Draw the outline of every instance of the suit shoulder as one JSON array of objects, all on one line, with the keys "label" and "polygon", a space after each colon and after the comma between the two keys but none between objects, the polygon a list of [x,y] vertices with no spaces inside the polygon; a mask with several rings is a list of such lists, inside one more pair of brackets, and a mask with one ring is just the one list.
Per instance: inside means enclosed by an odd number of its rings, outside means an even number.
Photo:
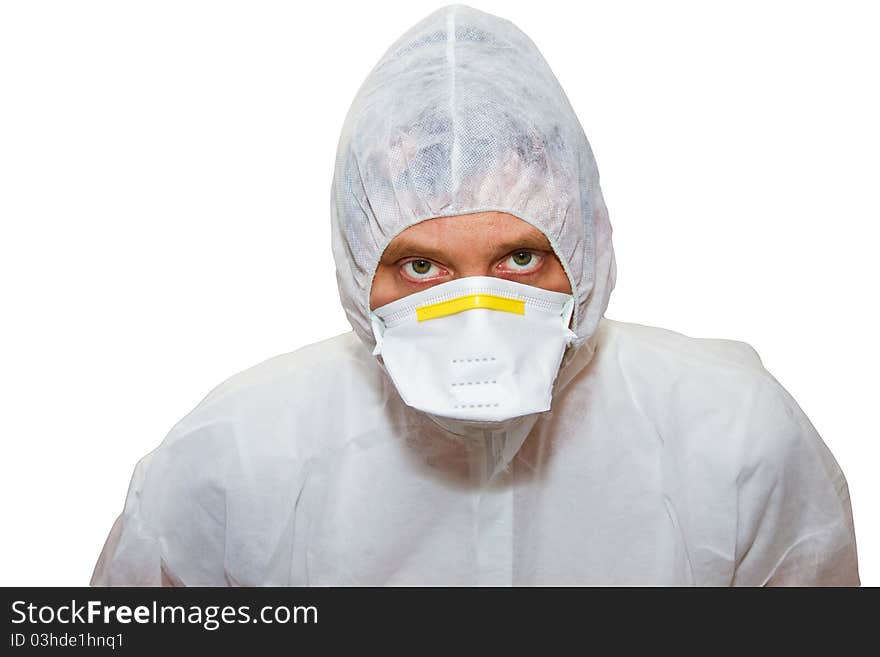
[{"label": "suit shoulder", "polygon": [[[189,490],[214,491],[224,489],[225,483],[245,466],[259,470],[263,479],[279,468],[291,474],[321,449],[326,427],[333,422],[333,414],[317,410],[326,407],[333,381],[342,378],[359,379],[354,370],[364,366],[356,335],[349,332],[267,359],[231,376],[211,390],[205,398],[173,426],[159,446],[143,458],[137,469],[146,484],[167,489],[184,486]],[[280,473],[278,479],[289,475]]]},{"label": "suit shoulder", "polygon": [[762,377],[767,374],[757,350],[746,342],[734,339],[694,337],[670,329],[627,322],[603,319],[601,329],[605,334],[604,341],[615,346],[620,351],[634,355],[646,363],[687,374],[698,376],[725,372]]},{"label": "suit shoulder", "polygon": [[352,331],[338,335],[262,361],[232,375],[217,385],[188,413],[173,427],[165,442],[175,442],[197,435],[221,435],[223,427],[234,427],[235,433],[249,436],[273,434],[281,423],[294,422],[312,413],[317,405],[325,404],[332,398],[340,380],[356,383],[374,374],[375,367],[365,355],[370,354]]},{"label": "suit shoulder", "polygon": [[789,394],[764,366],[758,352],[746,342],[729,339],[692,337],[672,330],[623,322],[613,322],[604,327],[608,358],[613,358],[615,367],[625,382],[638,407],[669,445],[676,444],[730,464],[741,463],[746,454],[752,460],[778,461],[794,448],[808,422]]},{"label": "suit shoulder", "polygon": [[[295,389],[300,398],[304,390],[318,392],[323,384],[330,382],[344,371],[363,366],[364,360],[361,353],[364,349],[352,330],[345,333],[264,360],[232,375],[213,388],[199,404],[197,408],[233,403],[268,394],[272,398],[278,399]],[[302,386],[307,378],[309,386]]]}]

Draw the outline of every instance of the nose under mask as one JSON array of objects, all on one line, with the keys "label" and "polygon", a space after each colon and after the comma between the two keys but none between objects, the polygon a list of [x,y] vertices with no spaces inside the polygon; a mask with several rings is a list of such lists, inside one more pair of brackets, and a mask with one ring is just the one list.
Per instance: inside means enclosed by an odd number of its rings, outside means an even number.
[{"label": "nose under mask", "polygon": [[381,358],[398,392],[405,403],[413,408],[442,417],[479,421],[498,421],[550,410],[553,387],[565,349],[577,336],[569,327],[574,305],[573,296],[495,277],[473,276],[453,280],[407,296],[373,310],[370,318],[376,345],[373,354]]}]

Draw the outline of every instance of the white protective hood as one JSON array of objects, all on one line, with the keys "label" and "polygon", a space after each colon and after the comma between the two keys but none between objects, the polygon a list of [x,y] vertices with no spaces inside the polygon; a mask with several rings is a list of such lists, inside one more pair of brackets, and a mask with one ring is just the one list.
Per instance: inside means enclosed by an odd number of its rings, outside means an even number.
[{"label": "white protective hood", "polygon": [[[859,584],[854,531],[846,479],[836,461],[796,402],[765,369],[753,347],[734,340],[693,338],[668,330],[603,318],[616,276],[611,231],[590,147],[565,95],[535,45],[510,22],[457,4],[438,10],[414,26],[389,49],[361,87],[343,127],[332,186],[332,242],[342,303],[354,330],[259,363],[216,386],[135,468],[122,512],[110,531],[91,579],[95,585],[664,585]],[[494,425],[440,421],[405,405],[375,355],[368,313],[370,284],[384,247],[404,228],[431,217],[500,210],[532,223],[546,234],[569,276],[575,299],[576,344],[565,353],[549,411]]]},{"label": "white protective hood", "polygon": [[[331,200],[332,242],[341,301],[353,329],[371,352],[375,343],[369,322],[370,285],[384,249],[402,230],[427,219],[493,210],[507,212],[535,226],[547,236],[569,279],[576,302],[573,323],[577,338],[564,356],[554,394],[590,359],[593,338],[615,283],[616,270],[608,212],[601,193],[597,166],[585,134],[561,86],[532,40],[511,22],[463,5],[451,5],[437,10],[411,28],[387,50],[360,88],[346,118],[338,145]],[[511,459],[537,418],[533,416],[500,422],[467,422],[428,416],[456,435],[482,434],[486,429],[506,429],[504,450]]]},{"label": "white protective hood", "polygon": [[399,232],[429,218],[493,210],[510,213],[544,231],[566,271],[577,302],[574,315],[578,346],[594,334],[608,303],[616,272],[608,213],[600,190],[598,169],[585,134],[561,86],[533,42],[511,22],[462,5],[453,5],[437,10],[411,28],[389,48],[361,86],[345,120],[338,147],[332,190],[332,243],[342,304],[358,337],[372,350],[373,340],[368,317],[370,284],[384,249]]}]

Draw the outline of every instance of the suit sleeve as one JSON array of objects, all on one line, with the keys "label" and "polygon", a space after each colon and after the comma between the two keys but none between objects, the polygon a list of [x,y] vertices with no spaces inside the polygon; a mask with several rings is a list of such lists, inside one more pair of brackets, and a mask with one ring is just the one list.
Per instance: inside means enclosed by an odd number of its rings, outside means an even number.
[{"label": "suit sleeve", "polygon": [[139,507],[145,478],[152,455],[150,454],[140,460],[136,466],[130,483],[123,512],[117,516],[106,539],[93,572],[90,582],[90,586],[163,586],[161,558],[158,536],[154,528],[147,524]]},{"label": "suit sleeve", "polygon": [[766,372],[763,382],[755,396],[748,424],[749,435],[737,479],[737,495],[736,566],[732,584],[750,586],[859,586],[855,532],[847,481],[836,460],[805,414],[788,392]]},{"label": "suit sleeve", "polygon": [[190,585],[227,586],[224,567],[226,536],[226,474],[236,451],[229,446],[231,432],[223,422],[201,420],[196,416],[190,416],[178,424],[158,447],[137,463],[130,483],[122,513],[116,518],[98,558],[90,582],[91,586],[173,586]]}]

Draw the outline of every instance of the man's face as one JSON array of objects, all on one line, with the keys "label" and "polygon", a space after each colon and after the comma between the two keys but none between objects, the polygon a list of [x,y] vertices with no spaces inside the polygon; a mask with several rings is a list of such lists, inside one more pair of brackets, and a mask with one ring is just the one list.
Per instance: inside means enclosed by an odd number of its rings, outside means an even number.
[{"label": "man's face", "polygon": [[492,211],[430,219],[409,227],[393,239],[383,253],[374,278],[370,296],[371,310],[423,289],[459,278],[471,276],[494,276],[549,290],[572,294],[570,283],[546,236],[532,225],[507,213]]}]

